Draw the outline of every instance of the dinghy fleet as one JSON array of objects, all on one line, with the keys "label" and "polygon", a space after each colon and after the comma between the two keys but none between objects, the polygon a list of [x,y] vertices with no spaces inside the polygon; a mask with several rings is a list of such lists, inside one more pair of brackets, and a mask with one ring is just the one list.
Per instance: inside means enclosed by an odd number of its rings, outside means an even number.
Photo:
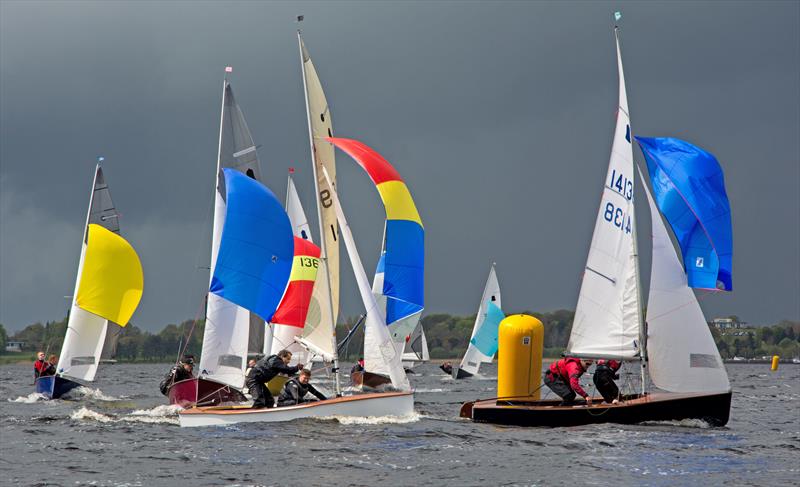
[{"label": "dinghy fleet", "polygon": [[[299,29],[297,33],[319,231],[313,236],[290,170],[283,204],[269,188],[260,168],[258,152],[229,79],[232,68],[224,69],[216,172],[207,176],[215,181],[210,267],[202,345],[197,376],[170,384],[167,393],[170,403],[184,407],[179,414],[181,426],[225,425],[240,422],[277,422],[309,417],[410,415],[414,410],[414,393],[406,370],[430,358],[421,318],[424,308],[425,232],[421,215],[400,171],[371,147],[355,139],[334,137],[331,112],[321,82]],[[640,369],[640,391],[627,391],[619,404],[565,405],[557,401],[539,400],[538,388],[526,397],[498,397],[466,403],[459,414],[472,420],[516,425],[556,426],[606,422],[630,423],[651,420],[698,418],[717,424],[727,423],[732,395],[727,375],[693,290],[731,291],[731,217],[721,169],[713,154],[680,139],[635,137],[631,129],[618,27],[614,26],[619,84],[616,128],[566,356],[584,359],[614,359]],[[142,297],[144,278],[137,253],[120,234],[119,218],[99,161],[94,174],[68,326],[55,375],[37,378],[36,391],[55,399],[94,379],[101,360],[108,358],[111,342],[132,317]],[[292,352],[291,364],[313,364],[330,376],[335,397],[286,407],[252,409],[245,391],[245,374],[251,357],[275,355],[282,349]],[[386,212],[378,263],[371,280],[364,269],[348,217],[337,192],[336,148],[360,165],[375,187]],[[335,326],[339,315],[340,239],[344,243],[363,304],[363,368],[353,371],[351,388],[341,384]],[[491,363],[498,351],[498,332],[505,317],[497,274],[492,262],[466,352],[458,365],[441,367],[456,380],[476,376],[482,363]],[[634,196],[644,192],[652,219],[652,266],[648,300],[642,300]],[[648,176],[634,163],[634,141],[642,148]],[[678,253],[670,237],[670,230],[680,248]]]}]

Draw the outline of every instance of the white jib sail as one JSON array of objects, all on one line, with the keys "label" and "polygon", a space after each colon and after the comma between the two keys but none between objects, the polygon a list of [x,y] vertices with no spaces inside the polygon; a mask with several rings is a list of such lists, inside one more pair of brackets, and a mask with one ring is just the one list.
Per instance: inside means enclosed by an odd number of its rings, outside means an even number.
[{"label": "white jib sail", "polygon": [[[493,302],[497,307],[502,308],[501,303],[501,295],[494,264],[492,264],[490,271],[481,299],[477,315],[470,338],[471,341],[481,328],[486,320],[489,302]],[[460,369],[474,375],[477,374],[481,363],[491,363],[493,359],[493,355],[491,356],[484,354],[474,345],[470,343],[460,365]]]},{"label": "white jib sail", "polygon": [[568,355],[586,357],[633,358],[639,355],[640,315],[640,295],[636,265],[636,243],[634,239],[634,179],[630,124],[620,47],[617,39],[617,54],[619,78],[619,103],[616,126],[608,169],[582,283],[567,351]]},{"label": "white jib sail", "polygon": [[[371,289],[348,224],[340,205],[336,191],[332,189],[331,193],[341,232],[352,266],[366,312],[365,327],[365,337],[368,330],[375,339],[374,345],[368,350],[365,338],[365,369],[372,370],[385,365],[393,386],[400,390],[410,390],[410,384],[401,363],[401,356],[387,329],[385,316],[381,308],[376,301]],[[327,175],[323,169],[323,174]]]},{"label": "white jib sail", "polygon": [[[331,198],[331,190],[335,188],[336,178],[335,153],[334,148],[325,138],[333,136],[331,113],[318,75],[299,31],[298,40],[301,58],[312,159],[317,193],[317,203],[322,255],[323,260],[327,260],[327,269],[329,294],[327,299],[334,322],[338,316],[339,302],[339,251],[337,221]],[[323,168],[327,171],[330,182],[323,175]]]},{"label": "white jib sail", "polygon": [[647,311],[647,351],[651,379],[658,388],[673,392],[730,392],[730,385],[724,365],[693,290],[689,287],[686,275],[648,187],[643,183],[651,212],[653,251],[650,287]]}]

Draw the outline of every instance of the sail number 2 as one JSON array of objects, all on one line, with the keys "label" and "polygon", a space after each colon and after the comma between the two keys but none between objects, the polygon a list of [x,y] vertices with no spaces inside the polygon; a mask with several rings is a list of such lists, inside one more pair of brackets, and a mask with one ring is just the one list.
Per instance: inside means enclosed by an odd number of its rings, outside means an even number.
[{"label": "sail number 2", "polygon": [[607,202],[603,213],[604,219],[626,233],[631,233],[631,220],[630,215],[626,215],[622,208],[616,207],[612,202]]}]

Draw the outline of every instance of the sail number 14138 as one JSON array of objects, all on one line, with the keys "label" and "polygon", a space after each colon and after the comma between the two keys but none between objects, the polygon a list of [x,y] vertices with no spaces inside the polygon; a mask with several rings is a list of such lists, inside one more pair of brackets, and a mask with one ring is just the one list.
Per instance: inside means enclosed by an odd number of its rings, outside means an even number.
[{"label": "sail number 14138", "polygon": [[616,192],[624,197],[628,200],[632,200],[633,194],[633,181],[623,174],[617,174],[615,169],[612,169],[611,177],[608,186],[608,188]]},{"label": "sail number 14138", "polygon": [[626,233],[631,233],[631,220],[630,215],[627,215],[622,208],[616,207],[612,202],[607,202],[603,214],[604,219]]}]

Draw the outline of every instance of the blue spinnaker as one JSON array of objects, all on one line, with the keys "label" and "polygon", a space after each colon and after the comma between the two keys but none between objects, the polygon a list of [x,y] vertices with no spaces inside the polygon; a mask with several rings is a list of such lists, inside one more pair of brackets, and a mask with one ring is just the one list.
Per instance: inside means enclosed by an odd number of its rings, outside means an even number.
[{"label": "blue spinnaker", "polygon": [[730,205],[725,189],[723,172],[715,156],[687,142],[674,138],[656,138],[636,137],[646,159],[654,194],[658,207],[669,223],[680,245],[689,286],[694,288],[732,290],[732,231]]},{"label": "blue spinnaker", "polygon": [[289,280],[294,254],[294,246],[292,226],[288,217],[280,202],[266,186],[236,170],[224,168],[226,204],[225,220],[210,290],[225,299],[257,314],[266,321],[270,321],[280,302]]},{"label": "blue spinnaker", "polygon": [[500,322],[506,317],[500,308],[492,302],[488,300],[487,305],[487,312],[486,317],[476,333],[470,341],[482,354],[491,357],[497,352],[498,346],[498,331]]}]

